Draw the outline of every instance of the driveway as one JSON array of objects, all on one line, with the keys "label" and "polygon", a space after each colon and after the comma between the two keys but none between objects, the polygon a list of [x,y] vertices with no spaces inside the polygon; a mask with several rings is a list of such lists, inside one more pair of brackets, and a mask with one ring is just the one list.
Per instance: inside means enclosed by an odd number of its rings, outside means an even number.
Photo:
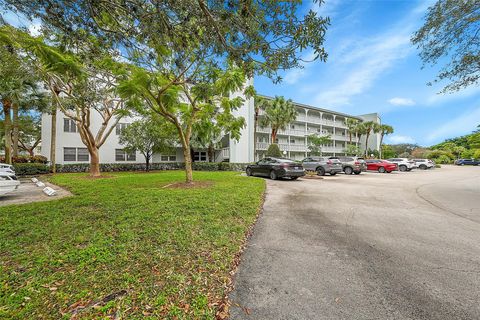
[{"label": "driveway", "polygon": [[319,180],[277,181],[266,180],[268,184],[265,206],[244,254],[234,281],[235,289],[231,294],[231,319],[470,319],[480,319],[480,167],[460,167],[446,166],[440,169],[387,174],[369,173],[353,176],[338,175]]},{"label": "driveway", "polygon": [[21,204],[35,202],[48,201],[57,199],[62,198],[68,196],[72,196],[70,192],[64,189],[50,183],[46,182],[41,178],[39,178],[45,185],[50,187],[56,190],[56,195],[52,196],[48,196],[42,192],[43,188],[38,187],[29,179],[24,178],[20,179],[21,183],[17,190],[2,196],[0,196],[0,207],[3,206]]}]

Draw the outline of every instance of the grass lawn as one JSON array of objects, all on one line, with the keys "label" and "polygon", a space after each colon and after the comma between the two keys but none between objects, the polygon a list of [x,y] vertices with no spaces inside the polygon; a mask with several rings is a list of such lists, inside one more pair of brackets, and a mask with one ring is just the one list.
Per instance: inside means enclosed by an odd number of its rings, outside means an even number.
[{"label": "grass lawn", "polygon": [[90,179],[83,174],[59,174],[49,180],[53,183],[67,187],[75,196],[54,201],[4,207],[0,207],[0,319],[157,319],[161,318],[196,319],[213,319],[229,285],[231,271],[247,230],[253,223],[260,206],[265,184],[262,179],[244,177],[232,172],[194,172],[194,180],[207,182],[202,187],[187,189],[163,187],[174,182],[182,182],[185,176],[181,170],[153,173],[108,173],[106,178]]}]

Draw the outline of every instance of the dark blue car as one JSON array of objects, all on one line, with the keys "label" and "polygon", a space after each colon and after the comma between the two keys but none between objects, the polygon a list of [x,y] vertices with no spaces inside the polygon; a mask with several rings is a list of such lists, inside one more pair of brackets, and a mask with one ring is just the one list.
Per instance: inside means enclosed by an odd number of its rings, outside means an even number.
[{"label": "dark blue car", "polygon": [[455,161],[456,166],[457,165],[471,165],[476,166],[480,165],[480,161],[476,159],[459,159]]}]

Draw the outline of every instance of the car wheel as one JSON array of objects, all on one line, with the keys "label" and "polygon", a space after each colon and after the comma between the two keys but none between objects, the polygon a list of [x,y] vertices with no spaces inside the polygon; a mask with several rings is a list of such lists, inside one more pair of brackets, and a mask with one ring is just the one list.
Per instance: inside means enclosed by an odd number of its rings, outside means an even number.
[{"label": "car wheel", "polygon": [[385,173],[386,169],[383,167],[379,167],[378,170],[379,173]]},{"label": "car wheel", "polygon": [[325,175],[325,171],[323,167],[318,167],[316,170],[318,175],[320,176],[324,176]]},{"label": "car wheel", "polygon": [[252,170],[249,168],[246,169],[246,174],[247,176],[251,176],[252,174]]},{"label": "car wheel", "polygon": [[270,177],[272,180],[276,180],[278,177],[275,171],[273,169],[270,173]]},{"label": "car wheel", "polygon": [[344,169],[344,173],[348,175],[351,175],[353,173],[353,169],[351,167],[347,167]]},{"label": "car wheel", "polygon": [[358,172],[354,172],[355,175],[359,175],[361,172],[359,170]]},{"label": "car wheel", "polygon": [[423,164],[418,167],[422,170],[426,170],[427,168],[427,166]]},{"label": "car wheel", "polygon": [[399,169],[402,173],[403,172],[407,171],[407,167],[405,165],[401,165],[400,167],[399,165]]}]

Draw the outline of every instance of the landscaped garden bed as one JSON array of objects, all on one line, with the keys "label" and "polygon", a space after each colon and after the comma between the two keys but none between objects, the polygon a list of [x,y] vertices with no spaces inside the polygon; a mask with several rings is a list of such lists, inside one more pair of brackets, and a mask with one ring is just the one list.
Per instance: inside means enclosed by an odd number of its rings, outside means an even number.
[{"label": "landscaped garden bed", "polygon": [[85,174],[60,174],[50,178],[51,182],[68,188],[75,196],[56,201],[4,207],[0,208],[0,318],[23,319],[71,319],[113,318],[120,319],[197,318],[211,318],[226,316],[225,299],[229,287],[231,273],[246,235],[260,209],[265,185],[264,180],[244,177],[235,172],[194,172],[194,179],[199,182],[199,187],[184,188],[167,186],[181,182],[184,178],[183,171],[165,171],[154,173],[109,173],[107,178],[85,179]]}]

